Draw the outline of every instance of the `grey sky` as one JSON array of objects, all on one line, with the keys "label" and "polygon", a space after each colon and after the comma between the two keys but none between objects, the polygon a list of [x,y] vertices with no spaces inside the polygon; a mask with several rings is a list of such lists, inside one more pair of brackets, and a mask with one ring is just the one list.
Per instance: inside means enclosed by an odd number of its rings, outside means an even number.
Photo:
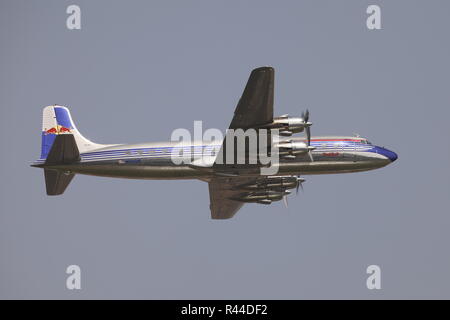
[{"label": "grey sky", "polygon": [[[450,268],[449,159],[450,48],[448,19],[449,1],[123,1],[0,1],[1,193],[0,234],[0,298],[257,298],[376,298],[450,298]],[[226,129],[252,68],[268,64],[276,68],[275,114],[299,115],[303,109],[310,108],[313,135],[357,133],[398,153],[400,159],[392,165],[372,172],[341,175],[306,176],[305,192],[291,198],[288,210],[280,202],[269,206],[245,205],[231,221],[214,221],[209,218],[208,184],[197,181],[138,181],[76,176],[63,197],[46,197],[42,170],[29,167],[29,163],[39,157],[42,107],[56,103],[69,106],[80,132],[99,143],[166,141],[174,128],[192,128],[194,120],[203,120],[205,127]],[[81,265],[82,291],[70,291],[65,288],[65,268],[71,264]],[[82,8],[82,30],[70,32],[66,27],[66,6],[76,3]],[[367,5],[379,4],[382,11],[382,30],[370,31],[365,27]],[[382,290],[366,289],[366,268],[375,263],[382,269]]]}]

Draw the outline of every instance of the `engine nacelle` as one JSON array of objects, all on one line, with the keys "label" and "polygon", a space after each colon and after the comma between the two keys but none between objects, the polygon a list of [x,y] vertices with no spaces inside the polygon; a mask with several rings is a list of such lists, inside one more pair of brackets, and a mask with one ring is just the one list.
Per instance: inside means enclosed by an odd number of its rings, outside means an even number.
[{"label": "engine nacelle", "polygon": [[266,190],[285,191],[283,190],[298,188],[299,184],[305,181],[305,179],[294,176],[281,176],[277,177],[272,177],[264,178],[263,180],[245,184],[239,185],[232,189],[245,190]]},{"label": "engine nacelle", "polygon": [[282,136],[290,136],[295,133],[299,133],[303,131],[306,126],[310,125],[311,124],[305,122],[303,118],[299,117],[295,117],[281,116],[282,117],[278,117],[274,118],[273,123],[273,128],[278,128],[279,130],[279,134]]},{"label": "engine nacelle", "polygon": [[315,147],[309,146],[304,142],[298,141],[300,142],[288,141],[284,141],[276,144],[279,150],[279,154],[282,155],[288,155],[293,156],[298,155],[305,154],[315,149]]},{"label": "engine nacelle", "polygon": [[236,197],[231,198],[231,199],[236,201],[254,203],[254,202],[264,204],[269,204],[274,201],[278,201],[282,200],[284,196],[285,196],[291,193],[288,190],[284,191],[274,191],[268,190],[270,191],[258,191],[254,192],[244,193]]},{"label": "engine nacelle", "polygon": [[309,115],[303,116],[306,118],[300,117],[290,117],[287,115],[277,117],[273,118],[273,123],[263,125],[258,128],[273,129],[279,129],[279,136],[290,136],[295,133],[299,133],[303,131],[307,127],[311,126],[313,124],[307,121]]}]

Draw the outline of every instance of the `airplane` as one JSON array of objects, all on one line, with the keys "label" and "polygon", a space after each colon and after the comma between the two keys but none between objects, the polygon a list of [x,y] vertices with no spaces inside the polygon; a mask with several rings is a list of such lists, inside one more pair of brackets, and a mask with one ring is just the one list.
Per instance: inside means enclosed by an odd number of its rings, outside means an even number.
[{"label": "airplane", "polygon": [[[31,166],[45,169],[44,173],[47,195],[59,195],[63,193],[75,175],[80,174],[108,177],[139,179],[198,179],[209,183],[211,219],[230,219],[246,203],[270,204],[275,201],[285,200],[287,206],[287,196],[294,189],[303,188],[304,175],[345,173],[367,171],[383,167],[395,161],[398,157],[396,153],[383,147],[374,145],[365,138],[357,136],[325,136],[311,137],[309,115],[308,110],[299,117],[290,117],[286,115],[274,117],[273,113],[274,95],[274,69],[270,67],[260,67],[252,71],[242,95],[235,110],[229,129],[278,130],[273,135],[278,137],[279,161],[276,175],[262,175],[259,169],[263,166],[260,162],[255,164],[223,163],[213,159],[209,164],[198,165],[194,162],[175,164],[171,156],[175,149],[180,147],[177,142],[128,144],[98,144],[87,139],[77,130],[68,108],[60,105],[46,106],[43,111],[41,155]],[[215,148],[220,151],[216,156],[222,155],[226,150],[227,135],[221,143],[213,142],[195,141],[188,145],[180,146],[194,151]],[[305,132],[305,137],[293,137],[293,134]],[[250,156],[246,148],[244,158]],[[269,139],[273,138],[269,133]]]}]

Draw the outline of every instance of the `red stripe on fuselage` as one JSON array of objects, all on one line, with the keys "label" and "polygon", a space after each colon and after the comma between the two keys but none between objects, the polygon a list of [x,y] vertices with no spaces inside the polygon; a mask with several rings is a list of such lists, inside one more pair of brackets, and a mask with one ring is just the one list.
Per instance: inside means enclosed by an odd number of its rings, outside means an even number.
[{"label": "red stripe on fuselage", "polygon": [[347,141],[360,142],[365,140],[349,139],[311,139],[311,141]]}]

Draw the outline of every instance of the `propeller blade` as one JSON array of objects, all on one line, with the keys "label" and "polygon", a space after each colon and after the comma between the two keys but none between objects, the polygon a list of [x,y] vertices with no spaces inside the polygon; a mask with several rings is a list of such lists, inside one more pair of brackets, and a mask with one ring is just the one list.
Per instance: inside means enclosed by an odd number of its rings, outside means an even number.
[{"label": "propeller blade", "polygon": [[298,175],[297,179],[296,194],[298,195],[299,188],[303,189],[302,190],[302,192],[304,191],[303,184],[303,182],[306,180],[304,179],[299,176]]},{"label": "propeller blade", "polygon": [[311,138],[311,133],[309,125],[307,128],[306,126],[305,132],[306,130],[307,141],[307,145],[309,148],[310,144]]},{"label": "propeller blade", "polygon": [[287,196],[286,194],[283,198],[284,203],[286,207],[287,209],[288,207],[288,203]]},{"label": "propeller blade", "polygon": [[[311,131],[310,129],[311,123],[309,123],[309,110],[307,109],[305,113],[302,113],[302,117],[304,122],[306,126],[305,127],[306,138],[307,142],[307,146],[310,147],[311,141]],[[308,150],[308,155],[310,159],[311,162],[315,161],[314,160],[312,156],[311,150]]]}]

